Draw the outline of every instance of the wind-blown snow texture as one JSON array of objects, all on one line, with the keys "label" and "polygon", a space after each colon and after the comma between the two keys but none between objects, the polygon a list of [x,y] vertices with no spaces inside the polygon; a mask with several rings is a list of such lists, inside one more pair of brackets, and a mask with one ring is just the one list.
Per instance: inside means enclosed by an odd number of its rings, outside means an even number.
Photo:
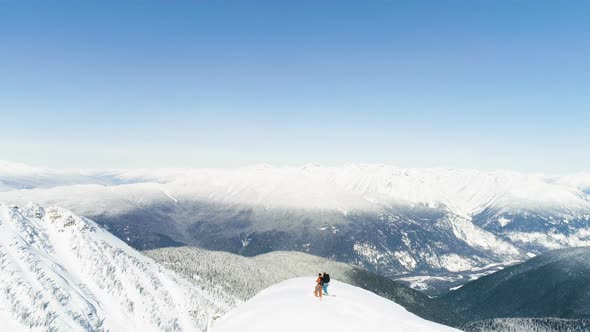
[{"label": "wind-blown snow texture", "polygon": [[321,301],[315,298],[312,293],[315,282],[314,277],[291,279],[272,286],[264,290],[250,300],[231,311],[214,324],[212,332],[245,332],[249,331],[264,332],[285,331],[283,332],[324,331],[355,332],[361,331],[372,332],[385,331],[389,332],[402,331],[427,332],[442,331],[459,331],[452,328],[425,320],[408,312],[402,307],[393,302],[362,289],[334,280],[330,281],[330,292],[338,295],[325,297]]},{"label": "wind-blown snow texture", "polygon": [[383,165],[352,165],[341,167],[327,167],[310,164],[303,167],[276,167],[262,165],[233,169],[97,170],[53,170],[8,163],[0,164],[0,200],[20,205],[33,201],[63,206],[109,227],[112,232],[135,248],[146,249],[187,244],[251,256],[278,250],[296,250],[362,266],[389,277],[398,278],[418,289],[438,293],[503,267],[553,249],[590,245],[590,174],[557,177],[502,171],[489,172],[459,169],[405,169]]},{"label": "wind-blown snow texture", "polygon": [[76,216],[70,211],[53,206],[46,208],[31,204],[19,209],[0,204],[0,326],[12,331],[198,331],[206,329],[212,318],[228,308],[225,302],[163,268],[149,258],[145,257],[88,219]]}]

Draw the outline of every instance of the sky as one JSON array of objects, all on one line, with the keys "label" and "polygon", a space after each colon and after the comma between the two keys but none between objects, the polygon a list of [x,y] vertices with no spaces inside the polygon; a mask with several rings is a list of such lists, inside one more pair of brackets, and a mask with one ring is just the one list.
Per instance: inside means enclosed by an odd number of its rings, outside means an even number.
[{"label": "sky", "polygon": [[407,167],[454,167],[552,173],[590,172],[590,2],[586,1],[258,1],[0,1],[0,159],[52,167],[230,167],[261,163],[296,165],[312,162],[328,165],[355,163],[384,163]]}]

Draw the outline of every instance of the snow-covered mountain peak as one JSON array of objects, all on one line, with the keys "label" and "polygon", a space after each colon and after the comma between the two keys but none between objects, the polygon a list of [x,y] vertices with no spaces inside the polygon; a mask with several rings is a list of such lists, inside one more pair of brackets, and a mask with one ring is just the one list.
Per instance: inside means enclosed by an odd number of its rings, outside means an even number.
[{"label": "snow-covered mountain peak", "polygon": [[312,295],[314,284],[314,277],[290,279],[267,288],[220,319],[213,327],[213,332],[255,331],[260,332],[283,331],[287,332],[316,331],[333,331],[346,332],[369,331],[373,332],[386,331],[390,332],[401,331],[429,332],[438,331],[458,331],[458,330],[423,319],[407,311],[398,304],[363,289],[335,280],[330,281],[330,292],[336,296],[325,296],[321,301]]},{"label": "snow-covered mountain peak", "polygon": [[20,211],[25,217],[30,218],[34,218],[41,219],[46,215],[45,208],[38,204],[33,202],[28,202]]}]

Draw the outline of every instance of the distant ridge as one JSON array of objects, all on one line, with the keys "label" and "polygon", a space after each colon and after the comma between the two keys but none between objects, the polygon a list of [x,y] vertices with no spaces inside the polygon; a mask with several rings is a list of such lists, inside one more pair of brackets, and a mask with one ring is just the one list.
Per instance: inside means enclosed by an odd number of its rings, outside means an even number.
[{"label": "distant ridge", "polygon": [[525,262],[505,269],[466,284],[460,288],[440,298],[440,303],[446,305],[469,320],[478,320],[482,319],[520,317],[590,319],[590,247],[582,247],[557,250],[540,255]]}]

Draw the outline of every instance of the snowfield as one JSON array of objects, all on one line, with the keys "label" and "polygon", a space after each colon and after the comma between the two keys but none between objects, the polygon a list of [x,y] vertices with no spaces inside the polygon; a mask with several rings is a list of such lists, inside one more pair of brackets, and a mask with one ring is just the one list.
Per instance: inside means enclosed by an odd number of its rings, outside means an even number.
[{"label": "snowfield", "polygon": [[320,300],[314,297],[313,292],[315,281],[313,277],[291,279],[269,287],[228,313],[213,325],[212,332],[273,332],[277,331],[288,332],[324,332],[328,331],[349,332],[383,332],[460,331],[455,329],[425,320],[407,311],[399,305],[368,291],[335,280],[331,281],[329,291],[336,296],[327,296]]}]

